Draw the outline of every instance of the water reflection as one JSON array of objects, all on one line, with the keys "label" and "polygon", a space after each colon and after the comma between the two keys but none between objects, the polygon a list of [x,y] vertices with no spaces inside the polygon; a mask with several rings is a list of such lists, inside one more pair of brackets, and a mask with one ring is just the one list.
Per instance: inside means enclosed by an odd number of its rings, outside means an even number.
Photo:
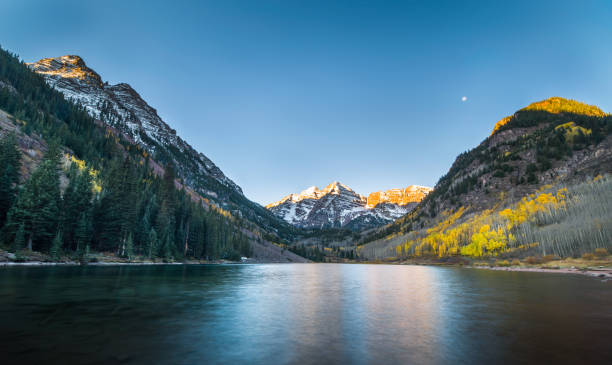
[{"label": "water reflection", "polygon": [[605,362],[612,358],[609,340],[612,336],[612,282],[604,283],[587,277],[426,267],[373,265],[288,265],[184,266],[4,268],[0,272],[0,349],[6,358],[21,363],[163,363],[210,363],[299,364],[348,363],[363,364],[420,363],[567,362]]}]

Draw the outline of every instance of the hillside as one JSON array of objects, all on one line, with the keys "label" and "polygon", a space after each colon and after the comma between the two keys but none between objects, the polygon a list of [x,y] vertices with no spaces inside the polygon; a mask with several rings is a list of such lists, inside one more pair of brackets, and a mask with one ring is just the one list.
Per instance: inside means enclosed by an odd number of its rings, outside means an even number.
[{"label": "hillside", "polygon": [[[357,241],[362,258],[407,257],[417,255],[433,255],[439,257],[458,255],[475,256],[500,255],[512,251],[518,255],[536,254],[579,255],[593,250],[595,245],[610,247],[612,228],[609,223],[612,206],[608,173],[612,173],[612,117],[596,107],[570,100],[554,97],[528,106],[505,118],[496,124],[491,135],[475,148],[459,155],[449,170],[437,183],[433,192],[426,197],[413,212],[389,225],[369,233]],[[576,221],[582,222],[581,239],[569,234]],[[562,248],[550,246],[566,240],[551,232],[553,226],[566,237],[571,237]],[[584,205],[585,200],[593,203]]]},{"label": "hillside", "polygon": [[[133,131],[147,124],[133,114],[130,118],[133,124],[108,124],[94,117],[90,108],[65,99],[65,95],[51,88],[45,80],[8,52],[0,51],[0,226],[1,245],[14,252],[39,251],[54,259],[66,256],[86,260],[90,251],[104,251],[129,260],[137,257],[170,261],[192,259],[200,260],[235,259],[246,256],[262,261],[296,262],[304,259],[267,240],[269,233],[244,217],[240,212],[225,210],[223,206],[233,207],[231,196],[243,196],[237,187],[203,157],[198,158],[205,165],[198,171],[189,170],[189,164],[181,164],[180,156],[194,157],[187,146],[183,146],[183,152],[170,159],[166,158],[174,143],[181,143],[172,133],[164,134],[168,125],[162,124],[150,135],[160,138],[149,145],[132,137],[123,127],[130,126]],[[60,68],[59,75],[71,74],[86,85],[100,87],[98,75],[76,62],[79,68],[68,72]],[[205,181],[226,194],[227,200],[210,198],[210,194],[201,193]],[[201,184],[188,185],[186,171],[191,171]],[[272,215],[260,207],[264,217]],[[172,140],[165,145],[164,138]],[[254,210],[259,206],[251,202]]]},{"label": "hillside", "polygon": [[59,91],[68,99],[81,105],[96,121],[110,127],[130,143],[137,145],[160,166],[172,164],[183,184],[219,207],[252,222],[266,232],[270,239],[285,241],[293,238],[297,232],[292,227],[276,217],[258,204],[251,201],[244,195],[241,188],[224,174],[214,163],[203,154],[197,151],[175,133],[177,132],[160,118],[156,110],[152,107],[129,85],[125,83],[110,85],[95,71],[87,66],[81,57],[73,54],[54,58],[47,58],[27,65],[46,80],[47,84]]},{"label": "hillside", "polygon": [[319,229],[328,228],[342,228],[354,230],[362,230],[387,224],[411,211],[432,189],[413,185],[403,189],[394,189],[372,193],[367,197],[357,193],[347,186],[338,182],[333,182],[321,190],[314,186],[307,189],[298,194],[291,194],[276,202],[268,204],[266,208],[289,223],[298,227]]}]

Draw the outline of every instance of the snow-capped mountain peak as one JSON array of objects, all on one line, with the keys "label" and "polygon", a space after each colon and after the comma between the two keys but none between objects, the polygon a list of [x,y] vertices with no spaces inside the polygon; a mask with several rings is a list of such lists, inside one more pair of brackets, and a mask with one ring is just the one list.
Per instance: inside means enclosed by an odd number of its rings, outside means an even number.
[{"label": "snow-capped mountain peak", "polygon": [[297,194],[291,194],[276,202],[268,204],[266,208],[273,212],[277,216],[294,225],[306,228],[344,227],[357,229],[371,227],[388,223],[404,215],[414,208],[432,189],[415,185],[402,189],[394,189],[372,193],[366,198],[340,182],[335,181],[321,190],[317,187],[313,186]]}]

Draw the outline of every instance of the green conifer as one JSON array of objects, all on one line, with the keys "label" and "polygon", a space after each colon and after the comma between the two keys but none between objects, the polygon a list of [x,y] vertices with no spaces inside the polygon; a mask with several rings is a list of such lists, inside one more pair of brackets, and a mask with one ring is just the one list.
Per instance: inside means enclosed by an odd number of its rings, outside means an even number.
[{"label": "green conifer", "polygon": [[127,239],[126,245],[125,256],[129,259],[127,260],[132,260],[134,256],[134,246],[133,237],[131,233],[130,233]]},{"label": "green conifer", "polygon": [[58,231],[55,237],[52,242],[50,250],[50,255],[52,259],[56,261],[59,260],[62,247],[63,243],[62,234]]},{"label": "green conifer", "polygon": [[12,248],[13,252],[17,253],[19,251],[23,250],[25,246],[25,236],[24,225],[20,224],[18,229],[16,233]]}]

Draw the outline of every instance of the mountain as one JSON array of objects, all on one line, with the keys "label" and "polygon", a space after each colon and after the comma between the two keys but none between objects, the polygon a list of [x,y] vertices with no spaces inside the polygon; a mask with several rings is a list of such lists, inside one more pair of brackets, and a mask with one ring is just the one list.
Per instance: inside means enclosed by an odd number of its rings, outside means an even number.
[{"label": "mountain", "polygon": [[125,83],[110,85],[96,72],[87,66],[81,57],[73,54],[54,58],[47,58],[28,64],[31,69],[43,77],[50,86],[59,91],[68,99],[82,105],[93,118],[136,145],[140,146],[152,159],[158,170],[169,164],[174,166],[177,175],[183,184],[212,203],[239,216],[249,220],[270,234],[277,236],[282,240],[290,239],[295,233],[292,227],[274,216],[261,206],[245,197],[240,187],[223,173],[210,159],[196,150],[176,134],[176,131],[160,118],[155,109],[146,103],[132,87]]},{"label": "mountain", "polygon": [[[51,59],[29,67],[7,51],[0,50],[0,245],[26,260],[78,261],[85,263],[91,259],[137,261],[232,260],[245,256],[259,262],[306,262],[280,243],[279,233],[293,233],[296,229],[274,216],[263,207],[246,199],[238,187],[210,162],[182,141],[129,86],[106,87],[97,73],[86,67],[81,59],[71,56],[58,60]],[[258,218],[269,225],[255,223],[250,217]],[[42,74],[32,71],[37,67]]]},{"label": "mountain", "polygon": [[[73,55],[68,55],[55,58],[47,58],[28,64],[30,68],[45,78],[48,84],[65,95],[65,97],[84,106],[91,116],[121,131],[131,138],[134,142],[146,147],[147,152],[161,160],[172,158],[176,160],[185,160],[190,163],[176,165],[182,169],[178,172],[186,179],[188,185],[192,185],[199,175],[210,176],[222,184],[242,194],[241,188],[230,179],[209,159],[203,154],[196,151],[186,142],[177,135],[175,131],[159,117],[156,110],[146,103],[141,97],[129,84],[123,83],[112,85],[104,82],[98,73],[88,67],[80,56]],[[215,196],[210,192],[200,191],[205,194]],[[170,156],[158,156],[166,153]]]},{"label": "mountain", "polygon": [[266,208],[289,223],[301,228],[346,228],[357,230],[379,226],[390,222],[408,213],[430,192],[431,188],[419,186],[410,186],[404,189],[394,189],[372,193],[367,198],[357,193],[347,186],[338,182],[333,182],[321,190],[314,186],[307,189],[298,194],[291,194],[276,202],[268,204]]},{"label": "mountain", "polygon": [[364,236],[357,242],[362,257],[373,258],[404,257],[429,255],[440,257],[459,255],[475,257],[503,255],[579,255],[591,252],[599,247],[610,247],[612,238],[612,116],[595,106],[558,97],[548,99],[533,103],[496,123],[491,134],[478,146],[459,155],[446,174],[440,178],[433,191],[412,212],[390,224]]}]

